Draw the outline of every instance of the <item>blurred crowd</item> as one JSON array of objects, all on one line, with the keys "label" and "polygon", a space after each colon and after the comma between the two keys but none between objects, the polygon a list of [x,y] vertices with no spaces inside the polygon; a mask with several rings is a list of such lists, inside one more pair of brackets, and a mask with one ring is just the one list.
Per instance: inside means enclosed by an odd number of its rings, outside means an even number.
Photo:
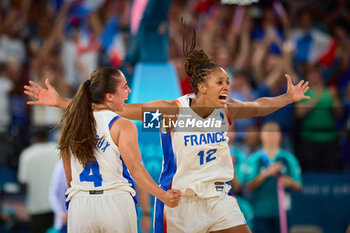
[{"label": "blurred crowd", "polygon": [[270,97],[285,93],[287,86],[284,74],[291,75],[295,84],[302,79],[309,81],[310,89],[306,94],[312,97],[311,101],[305,101],[290,105],[269,116],[257,119],[235,120],[235,129],[237,134],[235,144],[249,154],[257,150],[260,145],[258,135],[259,129],[264,122],[274,121],[280,125],[283,133],[283,148],[297,155],[303,171],[324,171],[349,169],[349,140],[350,118],[349,104],[350,84],[350,40],[350,3],[344,0],[332,1],[262,1],[258,4],[248,6],[224,5],[217,1],[184,1],[176,0],[169,11],[169,33],[170,37],[169,56],[170,61],[174,63],[177,69],[183,92],[190,93],[189,80],[183,69],[184,57],[182,53],[182,34],[183,28],[179,19],[182,15],[185,19],[188,27],[196,30],[200,48],[207,52],[214,61],[223,67],[231,78],[230,96],[243,101],[250,101],[262,97]]},{"label": "blurred crowd", "polygon": [[[267,117],[234,121],[235,136],[233,145],[247,155],[253,154],[261,148],[259,133],[261,126],[268,122],[276,122],[282,130],[281,148],[289,152],[295,154],[303,171],[350,171],[350,2],[346,0],[271,1],[264,0],[248,6],[224,5],[218,0],[173,0],[170,6],[167,19],[160,19],[156,22],[149,21],[148,27],[154,34],[166,36],[168,42],[163,55],[175,66],[183,94],[192,93],[189,82],[183,67],[184,61],[182,46],[182,37],[184,28],[179,18],[183,17],[188,31],[195,29],[198,42],[197,47],[206,51],[213,60],[225,69],[230,78],[230,97],[245,101],[250,101],[262,97],[270,97],[285,93],[287,84],[284,74],[291,75],[295,84],[302,78],[310,82],[310,90],[306,93],[313,99],[288,106]],[[44,87],[47,78],[62,96],[72,97],[79,86],[95,68],[102,66],[112,66],[122,69],[131,84],[134,66],[141,60],[139,53],[141,48],[136,35],[147,1],[129,0],[102,0],[90,1],[88,6],[82,7],[80,1],[50,0],[25,1],[19,0],[1,0],[0,8],[0,165],[17,171],[19,156],[24,148],[33,143],[31,139],[31,129],[38,127],[51,127],[57,124],[62,113],[59,109],[40,106],[26,106],[27,97],[23,93],[23,85],[32,79]],[[55,131],[50,131],[51,141],[56,139]],[[150,46],[162,46],[156,43]]]},{"label": "blurred crowd", "polygon": [[[267,121],[277,121],[281,127],[284,135],[283,146],[288,150],[297,154],[304,170],[334,170],[349,169],[350,87],[349,81],[350,77],[349,59],[350,53],[349,35],[350,25],[350,4],[346,0],[328,1],[274,1],[263,1],[248,6],[224,5],[219,1],[211,0],[174,0],[169,8],[168,21],[164,20],[153,24],[153,34],[168,35],[168,48],[164,50],[169,61],[175,65],[183,93],[190,93],[189,80],[184,71],[183,65],[182,40],[183,29],[180,18],[184,18],[188,29],[196,29],[198,41],[198,47],[206,51],[214,61],[223,67],[231,78],[231,97],[244,101],[249,101],[264,96],[273,96],[284,93],[286,89],[285,72],[293,77],[295,83],[302,79],[309,80],[311,88],[308,93],[312,100],[289,106],[265,118],[236,120],[237,144],[249,153],[254,152],[259,146],[257,135],[260,126]],[[12,149],[8,146],[1,146],[2,161],[16,167],[19,152],[31,142],[18,135],[29,135],[30,127],[56,125],[62,113],[59,109],[38,106],[27,108],[22,86],[32,79],[45,87],[44,80],[48,79],[62,96],[72,97],[80,83],[89,77],[90,72],[100,66],[114,66],[122,69],[131,83],[134,66],[140,58],[137,51],[136,31],[147,2],[122,0],[107,0],[91,1],[88,9],[82,10],[79,1],[48,0],[32,1],[21,1],[2,1],[0,5],[0,106],[1,110],[0,123],[0,133],[3,145],[15,142],[18,146]],[[316,166],[312,160],[316,158],[322,161]]]}]

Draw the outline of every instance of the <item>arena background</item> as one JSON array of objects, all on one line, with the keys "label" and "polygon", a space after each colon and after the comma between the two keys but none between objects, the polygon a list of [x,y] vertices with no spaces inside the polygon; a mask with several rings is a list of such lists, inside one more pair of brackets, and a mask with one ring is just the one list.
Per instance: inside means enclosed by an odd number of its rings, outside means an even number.
[{"label": "arena background", "polygon": [[[307,111],[318,111],[320,118],[313,122],[313,128],[307,128],[305,118],[293,104],[265,118],[235,121],[236,135],[234,145],[249,155],[260,148],[259,128],[265,121],[277,121],[283,130],[283,148],[295,154],[301,165],[304,189],[299,193],[291,193],[291,206],[288,212],[289,232],[314,232],[335,233],[346,232],[350,223],[350,65],[350,2],[346,0],[291,0],[277,1],[261,0],[257,3],[238,5],[249,1],[187,0],[45,0],[30,1],[1,0],[0,5],[0,161],[1,220],[0,232],[28,232],[29,215],[25,202],[27,195],[26,188],[17,181],[18,163],[22,150],[35,143],[31,134],[39,128],[48,129],[51,141],[55,142],[59,136],[59,130],[51,130],[59,121],[62,111],[51,108],[25,105],[28,99],[23,93],[23,85],[33,80],[44,86],[44,81],[47,77],[61,95],[72,98],[80,83],[88,78],[91,71],[101,66],[111,66],[119,68],[124,72],[132,90],[129,102],[140,102],[158,99],[174,99],[191,91],[183,66],[181,16],[185,19],[188,30],[196,28],[199,48],[203,49],[220,65],[226,70],[231,78],[231,91],[230,96],[245,101],[253,100],[261,96],[273,96],[284,93],[286,81],[282,74],[287,73],[297,79],[307,79],[310,72],[317,70],[319,75],[315,85],[330,95],[328,104],[311,107]],[[162,152],[158,133],[143,132],[142,123],[138,122],[139,142],[144,165],[157,182],[162,166]],[[310,166],[304,159],[313,151],[320,153],[315,166]],[[242,195],[249,207],[249,191]],[[250,213],[249,218],[253,217],[255,213]]]}]

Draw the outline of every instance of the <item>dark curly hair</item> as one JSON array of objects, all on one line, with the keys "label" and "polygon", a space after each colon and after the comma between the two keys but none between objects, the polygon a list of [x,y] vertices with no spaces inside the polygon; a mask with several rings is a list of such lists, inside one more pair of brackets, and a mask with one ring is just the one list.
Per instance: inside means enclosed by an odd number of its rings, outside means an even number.
[{"label": "dark curly hair", "polygon": [[204,82],[206,77],[212,72],[214,68],[221,67],[212,61],[206,53],[202,50],[195,50],[196,44],[196,32],[197,31],[193,30],[190,46],[188,40],[188,36],[186,28],[186,24],[185,24],[183,19],[181,19],[183,26],[183,53],[186,59],[184,65],[186,73],[190,78],[190,84],[195,94],[199,93],[198,92],[198,84]]}]

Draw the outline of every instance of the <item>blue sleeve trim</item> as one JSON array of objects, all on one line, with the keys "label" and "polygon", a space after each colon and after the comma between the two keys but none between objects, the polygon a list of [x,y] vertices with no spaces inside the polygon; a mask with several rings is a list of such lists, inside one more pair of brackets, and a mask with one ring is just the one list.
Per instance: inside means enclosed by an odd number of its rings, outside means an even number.
[{"label": "blue sleeve trim", "polygon": [[108,126],[110,130],[112,126],[115,121],[121,117],[121,116],[118,115],[116,116],[112,119],[108,125]]}]

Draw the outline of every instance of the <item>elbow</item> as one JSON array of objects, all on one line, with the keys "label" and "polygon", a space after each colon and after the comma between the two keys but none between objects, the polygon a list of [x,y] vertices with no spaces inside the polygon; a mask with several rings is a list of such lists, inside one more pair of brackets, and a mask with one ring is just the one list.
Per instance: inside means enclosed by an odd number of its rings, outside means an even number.
[{"label": "elbow", "polygon": [[129,165],[128,169],[130,173],[130,174],[135,180],[137,183],[137,180],[141,171],[142,174],[142,165],[134,164],[136,165],[130,166]]},{"label": "elbow", "polygon": [[253,107],[253,111],[252,113],[253,117],[263,117],[267,115],[268,115],[268,111],[266,111],[266,108],[262,102],[261,98],[255,101],[255,106]]},{"label": "elbow", "polygon": [[128,168],[129,171],[131,176],[136,180],[135,177],[137,177],[137,170],[134,168]]}]

